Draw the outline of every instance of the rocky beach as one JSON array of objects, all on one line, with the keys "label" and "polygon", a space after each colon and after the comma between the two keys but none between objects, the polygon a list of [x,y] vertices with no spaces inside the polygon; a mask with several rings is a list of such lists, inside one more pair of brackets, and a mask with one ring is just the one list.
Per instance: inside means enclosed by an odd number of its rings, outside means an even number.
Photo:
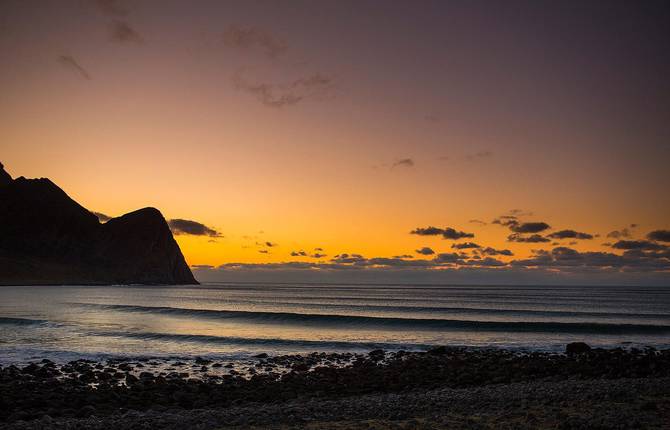
[{"label": "rocky beach", "polygon": [[271,356],[260,354],[248,360],[233,362],[213,361],[203,357],[189,360],[140,358],[136,359],[110,359],[103,362],[82,360],[59,364],[48,360],[0,367],[0,426],[7,429],[84,428],[189,428],[208,429],[231,428],[552,428],[668,428],[670,421],[670,350],[644,349],[592,349],[582,342],[567,345],[566,353],[518,352],[501,349],[438,347],[422,352],[374,350],[367,354],[339,353],[321,353]]}]

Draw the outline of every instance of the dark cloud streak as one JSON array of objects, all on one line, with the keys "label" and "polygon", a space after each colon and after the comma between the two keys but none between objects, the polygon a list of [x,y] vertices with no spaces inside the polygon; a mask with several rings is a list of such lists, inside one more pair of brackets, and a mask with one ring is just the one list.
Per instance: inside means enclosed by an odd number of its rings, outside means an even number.
[{"label": "dark cloud streak", "polygon": [[223,32],[222,39],[225,46],[239,50],[252,51],[257,50],[272,58],[275,58],[285,53],[288,49],[287,44],[283,41],[260,29],[252,27],[231,26]]},{"label": "dark cloud streak", "polygon": [[175,235],[190,235],[199,236],[222,237],[220,233],[213,229],[208,227],[205,225],[196,221],[181,219],[170,219],[168,222],[169,227]]},{"label": "dark cloud streak", "polygon": [[141,35],[125,21],[117,20],[113,20],[110,27],[110,39],[115,42],[123,44],[126,43],[134,43],[139,44],[143,43],[143,39]]},{"label": "dark cloud streak", "polygon": [[568,238],[584,240],[589,240],[594,238],[594,236],[590,234],[567,229],[569,230],[563,230],[552,233],[546,236],[555,239],[568,239]]},{"label": "dark cloud streak", "polygon": [[75,72],[82,78],[88,80],[92,80],[91,76],[87,70],[79,64],[77,60],[73,57],[68,55],[61,55],[57,57],[57,62],[64,67],[70,70]]},{"label": "dark cloud streak", "polygon": [[649,240],[666,242],[670,242],[670,230],[656,230],[649,233],[648,233],[647,237]]}]

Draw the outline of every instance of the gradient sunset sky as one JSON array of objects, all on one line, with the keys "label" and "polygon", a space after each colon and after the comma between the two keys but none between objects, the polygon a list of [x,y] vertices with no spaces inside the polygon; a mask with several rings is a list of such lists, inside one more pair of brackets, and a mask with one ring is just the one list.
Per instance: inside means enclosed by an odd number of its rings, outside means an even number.
[{"label": "gradient sunset sky", "polygon": [[223,279],[316,280],[324,273],[344,273],[343,279],[413,280],[413,276],[432,282],[495,282],[508,274],[528,273],[527,282],[564,281],[574,274],[580,282],[592,275],[605,282],[668,282],[670,270],[670,48],[670,6],[663,1],[275,1],[5,0],[0,2],[0,160],[13,176],[48,177],[86,208],[114,217],[145,206],[157,206],[170,221],[185,257],[201,280]]}]

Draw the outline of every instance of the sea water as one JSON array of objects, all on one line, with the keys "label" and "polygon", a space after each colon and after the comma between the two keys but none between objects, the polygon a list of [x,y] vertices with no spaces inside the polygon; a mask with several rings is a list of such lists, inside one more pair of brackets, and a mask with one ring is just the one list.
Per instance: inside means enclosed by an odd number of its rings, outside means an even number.
[{"label": "sea water", "polygon": [[580,341],[603,347],[670,347],[670,288],[655,287],[457,286],[431,285],[209,284],[197,286],[32,286],[0,287],[0,363],[16,363],[45,358],[60,361],[82,358],[97,359],[116,357],[205,357],[232,359],[244,359],[257,353],[281,354],[323,352],[364,352],[379,348],[390,350],[424,350],[436,345],[506,348],[521,350],[562,351],[567,342]]}]

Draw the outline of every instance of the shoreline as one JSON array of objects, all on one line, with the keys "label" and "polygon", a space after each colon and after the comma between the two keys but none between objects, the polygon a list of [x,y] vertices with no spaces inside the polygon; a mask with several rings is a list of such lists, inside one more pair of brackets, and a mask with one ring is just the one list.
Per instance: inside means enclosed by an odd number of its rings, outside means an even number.
[{"label": "shoreline", "polygon": [[[427,428],[443,419],[452,419],[454,428],[466,422],[467,415],[446,417],[442,408],[421,406],[426,399],[472,395],[477,392],[486,393],[495,405],[518,391],[528,393],[513,408],[515,414],[528,414],[542,398],[538,393],[553,386],[557,403],[573,401],[568,397],[589,389],[604,396],[605,402],[611,401],[606,394],[626,387],[627,404],[647,408],[644,412],[646,422],[652,423],[670,410],[670,349],[591,349],[582,344],[572,344],[569,354],[447,347],[437,347],[425,352],[388,352],[376,350],[366,354],[337,353],[273,356],[258,354],[252,359],[241,363],[223,362],[197,358],[190,362],[162,363],[150,359],[93,361],[80,360],[61,365],[45,360],[25,366],[0,366],[0,425],[9,428],[70,428],[121,427],[148,420],[155,422],[154,428],[178,428],[178,422],[198,420],[201,428],[223,428],[234,421],[242,426],[277,424],[308,427],[312,421],[333,424],[348,418],[339,410],[344,406],[389,398],[414,400],[416,407],[405,407],[397,420],[414,419]],[[274,422],[258,411],[280,408],[312,405],[292,418]],[[371,408],[351,414],[350,419],[389,421],[390,410],[385,407]],[[324,412],[310,418],[311,410],[325,410],[328,402],[340,405],[331,416]],[[236,420],[206,419],[227,416],[231,409],[239,410]],[[584,398],[580,407],[598,401]],[[540,419],[555,420],[552,410],[546,410],[550,416]],[[563,394],[558,388],[564,385],[571,388]]]}]

